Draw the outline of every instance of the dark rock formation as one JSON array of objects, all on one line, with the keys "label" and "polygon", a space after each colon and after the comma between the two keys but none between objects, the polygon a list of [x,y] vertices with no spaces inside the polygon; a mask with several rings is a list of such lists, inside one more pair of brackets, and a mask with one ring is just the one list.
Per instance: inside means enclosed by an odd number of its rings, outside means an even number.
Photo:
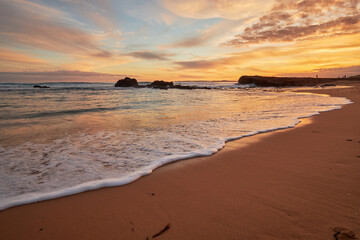
[{"label": "dark rock formation", "polygon": [[116,82],[115,87],[139,87],[137,80],[134,78],[125,77],[124,79],[121,79]]},{"label": "dark rock formation", "polygon": [[51,88],[48,86],[34,85],[33,88]]},{"label": "dark rock formation", "polygon": [[171,88],[182,89],[188,90],[197,89],[212,89],[211,87],[207,87],[191,86],[185,86],[179,85],[175,85]]},{"label": "dark rock formation", "polygon": [[319,84],[325,84],[331,82],[337,81],[339,79],[335,78],[308,78],[286,77],[274,77],[252,76],[241,76],[238,81],[238,84],[254,84],[259,87],[282,87],[303,86],[315,86]]},{"label": "dark rock formation", "polygon": [[146,88],[165,89],[165,90],[170,89],[184,89],[188,90],[197,89],[211,89],[213,88],[207,87],[187,86],[178,85],[174,85],[174,83],[161,80],[157,80],[149,84],[143,85],[139,85],[136,79],[127,77],[126,78],[118,80],[116,84],[115,83],[115,87],[127,87]]},{"label": "dark rock formation", "polygon": [[360,79],[360,75],[354,75],[356,76],[351,76],[347,78],[349,79]]},{"label": "dark rock formation", "polygon": [[337,85],[330,83],[326,83],[328,84],[322,84],[321,87],[333,87]]},{"label": "dark rock formation", "polygon": [[174,88],[179,89],[188,89],[186,90],[198,89],[198,87],[194,86],[186,86],[178,85],[174,85],[173,89]]},{"label": "dark rock formation", "polygon": [[153,82],[150,84],[146,86],[148,87],[162,89],[166,89],[174,87],[174,86],[173,82],[168,82],[160,80],[162,81],[160,81],[158,80]]}]

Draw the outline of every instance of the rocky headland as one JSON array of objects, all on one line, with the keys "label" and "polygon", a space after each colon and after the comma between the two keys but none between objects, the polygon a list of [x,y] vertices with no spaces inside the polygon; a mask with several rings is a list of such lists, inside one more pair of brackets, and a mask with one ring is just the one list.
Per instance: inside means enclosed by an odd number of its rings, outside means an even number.
[{"label": "rocky headland", "polygon": [[346,80],[353,80],[355,81],[360,80],[357,76],[346,78],[314,78],[308,77],[304,78],[294,77],[276,77],[254,76],[241,76],[238,81],[238,84],[254,84],[259,87],[289,87],[312,86],[318,86],[316,85],[324,86],[335,85],[336,82]]}]

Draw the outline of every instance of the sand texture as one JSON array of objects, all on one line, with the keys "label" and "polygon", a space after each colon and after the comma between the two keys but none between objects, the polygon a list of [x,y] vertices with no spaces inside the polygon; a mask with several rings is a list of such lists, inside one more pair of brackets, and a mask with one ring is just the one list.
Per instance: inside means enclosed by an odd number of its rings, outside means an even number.
[{"label": "sand texture", "polygon": [[0,239],[148,239],[202,239],[349,239],[360,236],[360,87],[358,83],[352,88],[321,90],[317,92],[350,98],[355,103],[344,106],[341,110],[331,111],[306,119],[295,128],[262,134],[227,143],[226,147],[215,155],[182,161],[159,168],[152,174],[130,184],[123,186],[97,190],[58,199],[15,207],[0,212]]}]

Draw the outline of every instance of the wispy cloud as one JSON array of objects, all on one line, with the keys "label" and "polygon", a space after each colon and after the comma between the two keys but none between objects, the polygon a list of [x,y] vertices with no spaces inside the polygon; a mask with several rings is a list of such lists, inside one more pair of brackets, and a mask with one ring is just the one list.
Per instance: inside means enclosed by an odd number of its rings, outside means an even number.
[{"label": "wispy cloud", "polygon": [[270,8],[273,2],[272,0],[260,0],[256,1],[240,0],[196,0],[198,1],[190,0],[184,0],[180,1],[172,0],[160,0],[159,2],[166,8],[170,11],[179,16],[186,18],[202,19],[217,18],[229,19],[234,20],[243,19],[255,16],[265,11]]},{"label": "wispy cloud", "polygon": [[360,32],[360,14],[357,7],[357,0],[340,1],[338,0],[326,0],[319,1],[305,0],[301,1],[291,0],[278,0],[271,10],[257,21],[245,29],[233,39],[225,43],[226,45],[239,46],[267,42],[273,43],[276,42],[286,42],[298,40],[304,40],[314,38],[322,38],[337,35],[343,35],[356,33]]},{"label": "wispy cloud", "polygon": [[112,38],[116,40],[120,40],[122,36],[116,17],[117,15],[114,4],[108,0],[90,0],[92,1],[84,0],[53,0],[53,2],[59,1],[62,6],[66,6],[67,9],[71,9],[76,15],[82,17],[85,22],[98,28],[102,32],[103,32],[106,38]]},{"label": "wispy cloud", "polygon": [[0,72],[0,75],[9,75],[38,76],[52,76],[71,77],[77,76],[84,77],[88,77],[99,76],[103,77],[112,76],[110,77],[117,76],[125,76],[127,75],[119,74],[114,74],[104,73],[94,72],[80,71],[62,70],[58,70],[56,71],[50,71],[34,72],[30,71],[22,72]]},{"label": "wispy cloud", "polygon": [[0,3],[0,40],[3,45],[18,47],[34,47],[38,49],[76,55],[106,58],[113,56],[110,52],[101,48],[97,42],[94,35],[69,25],[63,21],[61,21],[61,17],[66,17],[63,13],[48,7],[23,0],[11,1],[5,0]]},{"label": "wispy cloud", "polygon": [[[217,0],[182,0],[138,0],[134,1],[98,0],[0,0],[0,71],[9,73],[15,79],[49,79],[59,78],[76,80],[97,78],[111,81],[115,76],[88,74],[102,72],[140,75],[140,79],[149,80],[163,78],[179,79],[193,76],[199,79],[233,79],[242,74],[258,74],[275,75],[288,72],[294,74],[319,72],[323,73],[324,69],[333,69],[340,72],[342,67],[350,71],[348,67],[360,65],[358,57],[360,53],[360,7],[359,0]],[[72,70],[80,70],[82,74],[72,71],[51,71],[59,69]],[[20,75],[25,71],[31,71],[31,74]]]},{"label": "wispy cloud", "polygon": [[172,54],[160,52],[144,51],[137,51],[135,52],[131,52],[126,55],[141,59],[150,60],[169,60],[169,57],[174,55]]},{"label": "wispy cloud", "polygon": [[215,68],[221,63],[223,59],[219,59],[217,60],[206,60],[188,61],[183,61],[173,62],[177,65],[182,69],[210,69]]},{"label": "wispy cloud", "polygon": [[230,34],[233,35],[237,29],[238,29],[241,22],[242,21],[232,20],[223,20],[218,23],[215,24],[208,28],[203,30],[195,35],[197,36],[187,37],[181,39],[176,42],[162,46],[162,47],[169,48],[188,48],[201,46],[205,46],[209,45],[209,42],[216,41],[217,39],[221,39],[225,37]]},{"label": "wispy cloud", "polygon": [[[221,72],[236,75],[256,74],[277,75],[288,72],[294,75],[298,73],[313,73],[321,70],[325,73],[325,69],[337,69],[344,68],[344,74],[350,75],[350,66],[356,66],[360,64],[358,57],[360,53],[360,44],[357,40],[360,36],[360,34],[352,36],[334,36],[330,38],[319,40],[310,40],[289,44],[283,44],[281,47],[277,46],[267,46],[246,50],[244,49],[236,53],[228,54],[211,59],[204,59],[184,61],[172,62],[175,65],[174,70],[181,70],[183,73],[200,71],[205,74],[210,74],[210,72]],[[326,72],[328,76],[337,77],[336,70]]]},{"label": "wispy cloud", "polygon": [[47,61],[37,58],[33,57],[18,51],[2,48],[0,48],[0,61],[9,62],[11,62],[17,64],[45,64],[46,62]]},{"label": "wispy cloud", "polygon": [[122,77],[127,76],[122,74],[114,74],[94,72],[79,71],[57,70],[57,71],[27,72],[0,72],[0,82],[41,82],[62,81],[67,82],[67,81],[71,82],[78,81],[109,81],[113,82]]}]

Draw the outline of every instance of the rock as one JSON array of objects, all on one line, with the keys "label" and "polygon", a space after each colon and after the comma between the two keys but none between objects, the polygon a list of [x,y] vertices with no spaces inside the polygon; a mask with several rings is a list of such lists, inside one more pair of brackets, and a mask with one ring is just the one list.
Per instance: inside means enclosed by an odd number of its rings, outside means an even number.
[{"label": "rock", "polygon": [[322,87],[332,87],[337,85],[333,84],[332,84],[328,83],[330,84],[324,84],[320,86]]},{"label": "rock", "polygon": [[287,87],[308,86],[315,86],[319,84],[330,84],[330,82],[338,81],[338,79],[334,78],[314,78],[306,77],[308,78],[288,77],[276,77],[254,76],[241,76],[238,81],[238,84],[254,84],[259,87]]},{"label": "rock", "polygon": [[33,88],[51,88],[48,86],[34,85]]},{"label": "rock", "polygon": [[160,81],[158,80],[156,81],[155,81],[148,85],[148,87],[162,89],[167,89],[173,87],[174,87],[174,86],[173,82]]},{"label": "rock", "polygon": [[173,89],[174,88],[179,89],[187,89],[190,90],[195,89],[198,87],[192,86],[186,86],[178,85],[174,85]]},{"label": "rock", "polygon": [[157,80],[149,84],[145,85],[144,84],[140,85],[138,83],[136,79],[126,77],[123,79],[118,80],[116,84],[115,83],[115,87],[127,87],[146,88],[164,89],[166,90],[170,88],[171,89],[183,89],[187,90],[198,89],[213,89],[210,87],[206,87],[190,86],[174,85],[174,83],[161,80]]},{"label": "rock", "polygon": [[351,76],[347,78],[349,79],[360,79],[360,75],[355,75],[357,76]]},{"label": "rock", "polygon": [[116,82],[115,87],[139,87],[137,80],[134,78],[125,77],[124,79],[121,79]]}]

